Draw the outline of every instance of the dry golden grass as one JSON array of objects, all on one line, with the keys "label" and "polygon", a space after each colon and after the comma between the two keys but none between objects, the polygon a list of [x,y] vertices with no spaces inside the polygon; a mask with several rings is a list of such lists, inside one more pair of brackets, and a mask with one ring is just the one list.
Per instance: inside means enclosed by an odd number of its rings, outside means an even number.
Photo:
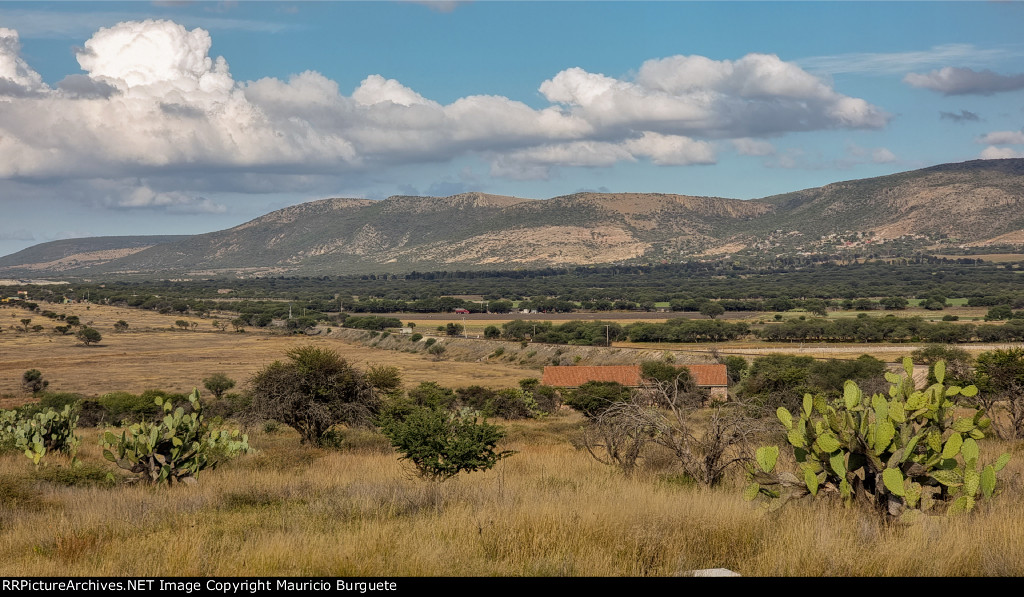
[{"label": "dry golden grass", "polygon": [[[21,395],[21,374],[28,369],[39,369],[50,382],[49,390],[97,395],[116,390],[139,392],[153,388],[186,393],[194,387],[202,387],[202,378],[219,371],[242,383],[265,365],[282,358],[287,349],[304,344],[326,345],[336,350],[346,359],[360,367],[370,364],[394,365],[400,369],[406,384],[434,381],[449,386],[481,385],[493,387],[513,387],[520,378],[536,376],[535,371],[503,363],[492,363],[483,368],[475,363],[446,362],[442,367],[429,356],[376,349],[331,338],[271,334],[250,329],[243,333],[214,331],[212,320],[159,314],[147,311],[92,305],[87,311],[84,304],[48,307],[59,313],[78,315],[83,323],[91,321],[104,337],[98,345],[85,347],[72,336],[53,335],[53,326],[59,323],[19,309],[0,309],[4,329],[0,336],[0,397]],[[43,333],[28,333],[7,329],[26,317],[47,327]],[[200,322],[196,332],[172,329],[178,318]],[[129,332],[115,333],[112,324],[120,319],[130,322]]]},{"label": "dry golden grass", "polygon": [[[621,576],[672,575],[698,568],[726,567],[746,575],[936,575],[1024,575],[1024,444],[983,440],[983,461],[1009,449],[1016,455],[1002,474],[1004,492],[962,520],[934,519],[912,527],[886,525],[871,514],[822,503],[794,503],[770,515],[741,500],[742,477],[737,470],[721,488],[703,489],[684,484],[664,460],[649,463],[632,479],[601,465],[571,445],[582,421],[575,415],[557,415],[541,421],[509,423],[505,448],[518,451],[491,471],[465,475],[437,486],[414,478],[380,437],[368,432],[350,433],[348,448],[340,453],[299,446],[296,433],[254,431],[251,442],[259,451],[201,475],[199,486],[166,489],[84,482],[117,470],[101,457],[95,429],[80,430],[82,469],[68,473],[80,483],[70,486],[60,481],[69,464],[53,457],[38,473],[22,454],[0,454],[0,576],[68,575],[153,576],[235,575],[372,576],[437,575]],[[407,385],[433,379],[445,385],[510,385],[537,372],[498,362],[436,362],[419,354],[380,350],[331,338],[168,330],[179,317],[105,307],[53,309],[81,316],[103,332],[102,346],[83,348],[72,338],[4,331],[0,336],[0,394],[17,394],[22,371],[40,368],[56,390],[98,394],[114,390],[140,391],[153,386],[183,392],[216,370],[242,380],[298,343],[331,345],[356,364],[383,363],[400,366]],[[119,319],[129,320],[132,332],[116,335],[110,326]],[[878,346],[859,345],[856,349],[877,354]]]},{"label": "dry golden grass", "polygon": [[[565,438],[580,421],[573,415],[511,425],[508,447],[518,451],[492,470],[463,476],[439,485],[412,478],[408,467],[365,437],[346,453],[300,447],[295,433],[257,434],[252,442],[260,451],[201,475],[199,487],[63,486],[40,480],[25,457],[11,453],[0,460],[0,575],[223,576],[248,575],[359,576],[457,575],[604,576],[672,575],[699,568],[726,567],[746,575],[939,575],[1021,575],[1024,571],[1024,503],[1020,500],[1022,462],[1019,454],[1004,471],[1007,490],[972,515],[956,520],[935,519],[913,527],[888,526],[869,513],[821,503],[795,503],[769,514],[740,499],[740,478],[733,477],[722,488],[702,489],[671,482],[657,469],[627,478],[574,449]],[[100,458],[94,430],[83,430],[82,460],[90,467],[111,466]],[[985,459],[1004,448],[985,440]]]}]

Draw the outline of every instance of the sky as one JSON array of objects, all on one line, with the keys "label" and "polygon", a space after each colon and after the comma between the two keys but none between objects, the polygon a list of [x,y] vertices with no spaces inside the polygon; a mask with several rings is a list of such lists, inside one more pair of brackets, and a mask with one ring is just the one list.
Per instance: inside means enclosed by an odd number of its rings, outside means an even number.
[{"label": "sky", "polygon": [[396,1],[369,2],[169,1],[143,2],[0,2],[0,256],[43,242],[87,236],[202,233],[228,228],[288,205],[329,197],[443,196],[472,191],[543,199],[582,191],[675,193],[748,199],[951,162],[1024,156],[1024,2],[600,2]]}]

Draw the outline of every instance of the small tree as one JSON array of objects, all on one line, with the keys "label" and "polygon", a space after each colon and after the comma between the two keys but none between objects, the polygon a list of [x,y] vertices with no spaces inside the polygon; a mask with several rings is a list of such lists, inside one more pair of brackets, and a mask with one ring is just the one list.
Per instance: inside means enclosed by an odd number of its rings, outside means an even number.
[{"label": "small tree", "polygon": [[44,390],[50,383],[42,378],[42,373],[36,369],[31,369],[24,372],[22,378],[22,387],[27,391],[36,394]]},{"label": "small tree", "polygon": [[490,469],[500,460],[512,455],[512,451],[496,451],[497,442],[505,436],[502,428],[483,421],[479,422],[475,416],[465,416],[427,407],[415,407],[402,417],[388,417],[381,421],[381,431],[403,455],[400,459],[412,462],[421,478],[439,482],[446,480],[462,472],[471,472]]},{"label": "small tree", "polygon": [[31,318],[22,318],[24,319],[20,319],[20,321],[23,326],[23,330],[28,333],[31,322]]},{"label": "small tree", "polygon": [[699,310],[701,314],[711,319],[715,319],[725,313],[725,309],[719,302],[708,302],[703,304],[702,304]]},{"label": "small tree", "polygon": [[179,329],[187,329],[189,326],[189,322],[185,320],[177,320],[176,319],[175,324]]},{"label": "small tree", "polygon": [[353,367],[334,350],[312,346],[300,346],[287,351],[288,362],[277,361],[265,367],[250,380],[253,398],[247,417],[263,420],[273,419],[291,426],[300,433],[302,443],[316,443],[333,425],[370,426],[381,404],[377,389],[361,371]]},{"label": "small tree", "polygon": [[76,335],[77,338],[87,346],[100,342],[102,338],[101,334],[93,328],[85,326],[80,329]]},{"label": "small tree", "polygon": [[976,378],[978,386],[982,391],[974,400],[994,421],[993,428],[1001,439],[1014,440],[1024,438],[1024,348],[1011,348],[984,352],[977,357]]},{"label": "small tree", "polygon": [[220,399],[226,391],[234,387],[236,383],[234,380],[228,377],[223,373],[218,372],[213,374],[203,380],[204,387],[212,393],[216,399]]},{"label": "small tree", "polygon": [[54,330],[61,335],[66,335],[71,331],[71,326],[67,325],[54,326]]},{"label": "small tree", "polygon": [[127,321],[123,320],[120,320],[115,323],[113,327],[114,331],[119,333],[127,331],[129,325]]},{"label": "small tree", "polygon": [[448,323],[445,327],[445,333],[449,336],[457,336],[462,335],[464,331],[464,327],[462,324],[452,323]]}]

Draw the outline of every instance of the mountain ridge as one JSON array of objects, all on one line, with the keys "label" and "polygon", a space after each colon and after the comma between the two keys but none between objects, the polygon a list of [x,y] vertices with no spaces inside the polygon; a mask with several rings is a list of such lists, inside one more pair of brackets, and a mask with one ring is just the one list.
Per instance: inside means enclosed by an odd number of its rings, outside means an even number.
[{"label": "mountain ridge", "polygon": [[496,268],[671,261],[711,255],[820,252],[835,244],[867,243],[882,244],[908,238],[951,246],[1024,242],[1024,158],[945,164],[879,177],[841,181],[819,187],[748,200],[660,193],[609,193],[579,192],[543,200],[473,192],[444,197],[393,196],[382,200],[331,197],[282,208],[226,230],[184,237],[112,237],[43,243],[0,259],[0,275],[9,277],[21,274],[70,276],[130,274],[140,275],[312,275],[463,268]]}]

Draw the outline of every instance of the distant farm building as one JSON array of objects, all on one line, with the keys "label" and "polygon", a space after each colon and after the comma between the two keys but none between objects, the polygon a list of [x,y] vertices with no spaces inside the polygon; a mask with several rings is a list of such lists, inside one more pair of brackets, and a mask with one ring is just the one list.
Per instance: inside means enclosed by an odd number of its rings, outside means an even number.
[{"label": "distant farm building", "polygon": [[[616,382],[628,387],[639,387],[642,383],[641,367],[637,365],[629,366],[545,366],[543,376],[542,385],[566,388],[576,388],[590,381],[609,382]],[[722,364],[696,364],[694,365],[684,365],[690,372],[697,386],[709,390],[711,397],[717,399],[727,399],[728,378],[726,365]]]}]

